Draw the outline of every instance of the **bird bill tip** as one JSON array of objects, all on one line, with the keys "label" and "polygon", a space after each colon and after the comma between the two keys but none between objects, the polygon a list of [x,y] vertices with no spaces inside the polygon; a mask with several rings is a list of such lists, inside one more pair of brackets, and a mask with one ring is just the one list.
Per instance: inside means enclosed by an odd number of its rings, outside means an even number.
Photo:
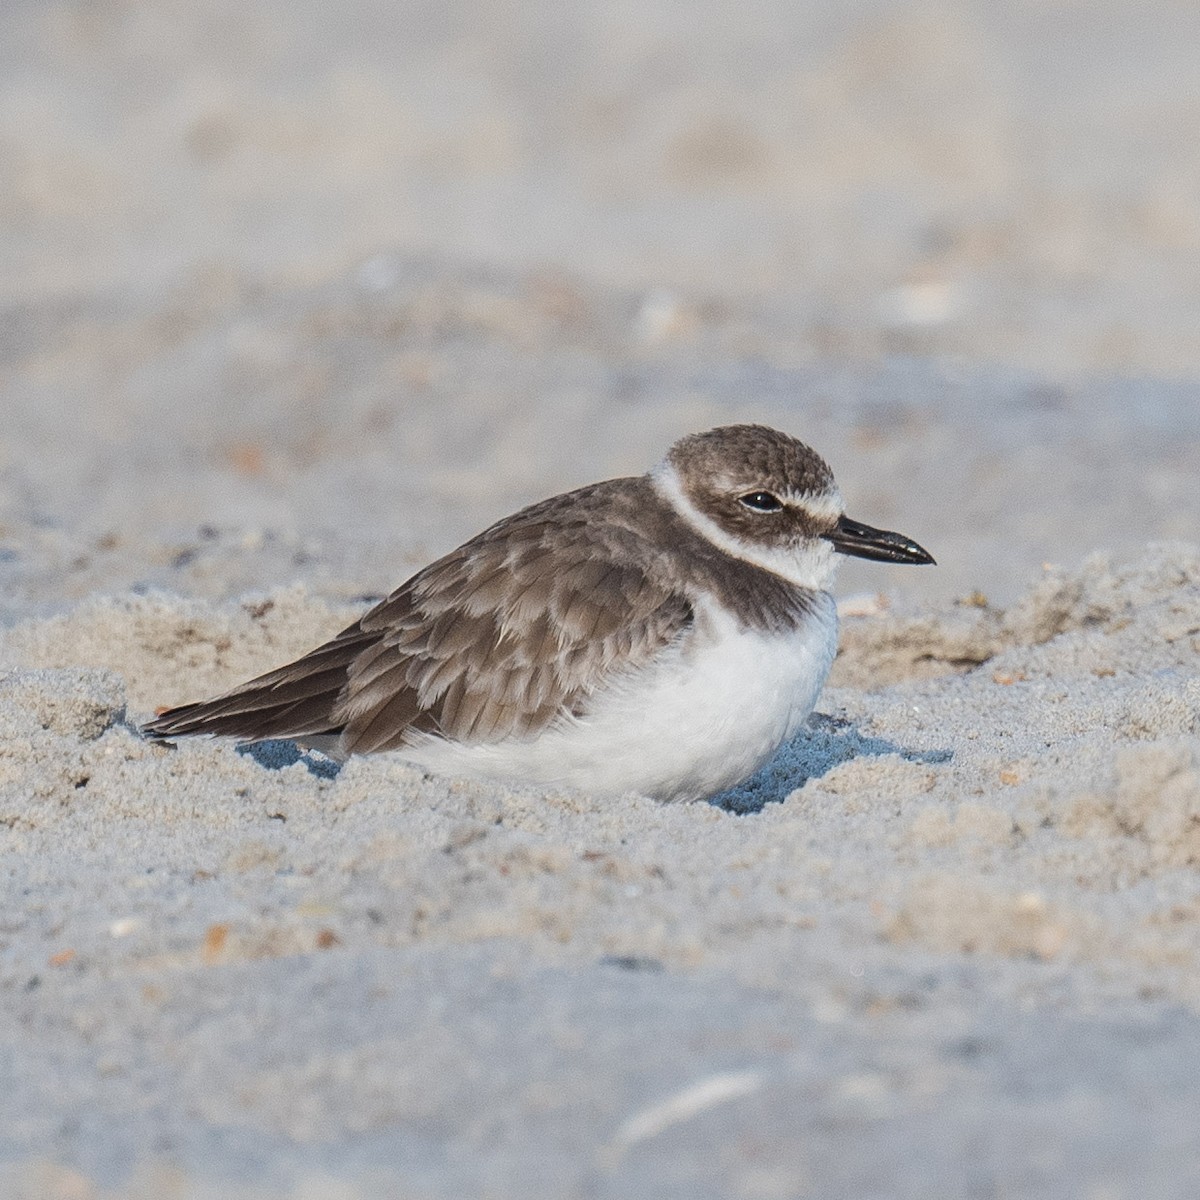
[{"label": "bird bill tip", "polygon": [[833,530],[824,535],[840,553],[849,556],[904,565],[936,565],[936,561],[931,554],[915,541],[899,533],[878,529],[853,520],[843,515]]}]

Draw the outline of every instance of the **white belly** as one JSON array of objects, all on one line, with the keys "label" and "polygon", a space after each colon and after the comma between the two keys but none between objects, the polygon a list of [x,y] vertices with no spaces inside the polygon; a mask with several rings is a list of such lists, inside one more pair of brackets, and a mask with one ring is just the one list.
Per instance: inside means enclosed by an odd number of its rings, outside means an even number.
[{"label": "white belly", "polygon": [[689,800],[705,797],[742,781],[765,763],[800,727],[815,704],[836,652],[837,620],[832,596],[819,592],[819,603],[801,629],[778,635],[746,630],[720,609],[699,610],[692,634],[666,652],[654,666],[626,678],[594,698],[591,712],[585,718],[565,718],[535,738],[469,746],[432,737],[397,753],[435,773],[536,784],[568,786],[595,794],[635,792],[665,800]]}]

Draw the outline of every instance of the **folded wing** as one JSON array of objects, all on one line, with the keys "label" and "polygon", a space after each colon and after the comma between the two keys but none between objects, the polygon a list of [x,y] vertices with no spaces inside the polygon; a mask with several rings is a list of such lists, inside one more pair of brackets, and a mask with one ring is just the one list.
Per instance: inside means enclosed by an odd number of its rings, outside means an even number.
[{"label": "folded wing", "polygon": [[[618,530],[599,554],[594,539],[565,537],[561,506],[548,522],[537,506],[490,529],[416,575],[337,637],[302,658],[209,701],[167,711],[144,728],[149,735],[225,734],[249,740],[278,737],[337,741],[340,755],[395,749],[421,733],[474,743],[532,736],[565,715],[585,716],[591,695],[615,682],[618,673],[636,672],[690,628],[694,614],[687,597],[655,583],[643,566],[645,548]],[[580,512],[580,522],[594,518],[594,497]]]}]

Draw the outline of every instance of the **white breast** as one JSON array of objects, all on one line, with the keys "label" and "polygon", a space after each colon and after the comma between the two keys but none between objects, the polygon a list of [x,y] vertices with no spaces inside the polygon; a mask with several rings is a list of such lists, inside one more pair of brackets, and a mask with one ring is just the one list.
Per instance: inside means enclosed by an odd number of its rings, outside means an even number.
[{"label": "white breast", "polygon": [[574,787],[597,795],[635,792],[667,800],[700,799],[741,781],[763,765],[800,727],[815,704],[836,652],[837,624],[833,597],[821,592],[810,618],[796,630],[776,635],[740,628],[733,616],[713,604],[699,607],[693,630],[649,668],[621,679],[593,698],[592,709],[585,718],[566,718],[532,740],[468,746],[430,737],[399,753],[433,772],[499,780]]}]

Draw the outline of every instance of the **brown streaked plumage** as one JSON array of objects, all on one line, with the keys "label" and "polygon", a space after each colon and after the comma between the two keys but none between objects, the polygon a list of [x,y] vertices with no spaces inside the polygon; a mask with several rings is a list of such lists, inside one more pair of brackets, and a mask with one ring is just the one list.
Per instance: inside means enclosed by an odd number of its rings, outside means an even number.
[{"label": "brown streaked plumage", "polygon": [[[576,718],[586,723],[598,699],[678,651],[686,660],[704,640],[697,631],[698,612],[712,604],[735,615],[738,627],[765,638],[790,638],[824,602],[822,592],[729,550],[745,541],[779,555],[838,539],[840,505],[829,469],[815,453],[787,436],[760,426],[735,426],[678,441],[655,474],[598,483],[533,505],[495,524],[412,577],[335,638],[304,656],[214,699],[167,710],[143,728],[153,738],[215,733],[250,741],[288,737],[337,755],[406,748],[431,739],[477,747],[527,741]],[[770,486],[790,500],[768,516],[749,508],[738,497]],[[659,479],[665,469],[682,490],[677,500]]]},{"label": "brown streaked plumage", "polygon": [[[564,709],[580,715],[589,696],[613,669],[636,669],[686,629],[693,619],[687,592],[704,586],[745,607],[749,622],[767,628],[795,621],[806,609],[806,597],[761,569],[729,559],[700,538],[657,496],[647,480],[631,478],[601,483],[542,502],[503,520],[417,574],[334,639],[294,662],[248,682],[217,699],[168,710],[143,728],[157,738],[208,732],[247,739],[341,737],[343,754],[395,749],[411,730],[467,741],[492,741],[536,733]],[[677,590],[658,581],[665,559],[676,570]]]}]

